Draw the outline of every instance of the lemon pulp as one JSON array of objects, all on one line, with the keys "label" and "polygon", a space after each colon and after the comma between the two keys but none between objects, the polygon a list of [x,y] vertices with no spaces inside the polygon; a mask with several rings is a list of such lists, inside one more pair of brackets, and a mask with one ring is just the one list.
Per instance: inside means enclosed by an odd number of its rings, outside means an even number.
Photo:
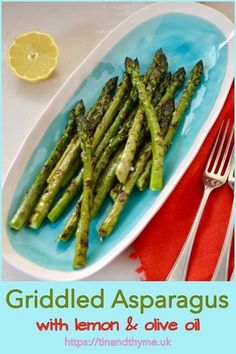
[{"label": "lemon pulp", "polygon": [[46,79],[50,76],[56,67],[58,60],[58,49],[54,41],[51,36],[45,33],[33,31],[33,32],[24,33],[16,38],[15,40],[9,48],[8,57],[9,64],[11,68],[17,76],[23,79],[31,82],[35,82]]}]

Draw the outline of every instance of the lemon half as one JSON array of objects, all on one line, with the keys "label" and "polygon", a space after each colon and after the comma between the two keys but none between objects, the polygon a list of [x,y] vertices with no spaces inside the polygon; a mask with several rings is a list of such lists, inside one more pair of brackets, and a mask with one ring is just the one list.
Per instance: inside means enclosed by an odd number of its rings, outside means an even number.
[{"label": "lemon half", "polygon": [[36,82],[47,79],[52,73],[56,67],[58,62],[58,56],[59,52],[57,47],[54,41],[50,35],[40,32],[35,31],[24,33],[17,37],[10,47],[8,54],[8,59],[10,67],[19,78],[26,80],[30,82]]}]

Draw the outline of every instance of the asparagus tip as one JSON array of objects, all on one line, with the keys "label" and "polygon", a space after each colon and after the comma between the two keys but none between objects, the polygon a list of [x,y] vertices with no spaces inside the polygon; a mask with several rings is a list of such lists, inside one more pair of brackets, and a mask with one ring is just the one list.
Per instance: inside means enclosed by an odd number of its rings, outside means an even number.
[{"label": "asparagus tip", "polygon": [[195,83],[196,86],[200,81],[201,77],[204,72],[204,69],[202,60],[199,60],[194,66],[190,73],[190,80]]},{"label": "asparagus tip", "polygon": [[200,75],[202,74],[204,70],[203,61],[201,60],[199,60],[194,66],[191,72],[192,75],[199,74],[197,75],[201,74]]},{"label": "asparagus tip", "polygon": [[83,100],[81,99],[76,105],[74,109],[75,115],[77,116],[81,114],[84,114],[85,112],[85,108]]},{"label": "asparagus tip", "polygon": [[173,80],[176,80],[181,82],[182,83],[185,77],[186,73],[185,69],[186,68],[182,67],[180,68],[175,72],[173,76]]},{"label": "asparagus tip", "polygon": [[162,48],[160,48],[156,51],[155,56],[159,55],[163,55],[164,53]]},{"label": "asparagus tip", "polygon": [[134,70],[139,70],[139,63],[137,58],[134,60],[128,57],[126,57],[125,62],[125,68],[127,73],[130,74]]},{"label": "asparagus tip", "polygon": [[165,54],[162,49],[163,48],[161,48],[157,50],[153,59],[153,62],[161,73],[164,74],[166,71],[168,67],[168,63],[167,58]]},{"label": "asparagus tip", "polygon": [[134,61],[134,63],[137,65],[135,66],[139,66],[139,62],[137,57]]},{"label": "asparagus tip", "polygon": [[203,70],[203,63],[202,59],[198,61],[196,65],[199,65]]},{"label": "asparagus tip", "polygon": [[105,86],[111,89],[114,89],[116,87],[118,80],[118,76],[116,76],[112,78],[107,81],[105,85],[107,85]]}]

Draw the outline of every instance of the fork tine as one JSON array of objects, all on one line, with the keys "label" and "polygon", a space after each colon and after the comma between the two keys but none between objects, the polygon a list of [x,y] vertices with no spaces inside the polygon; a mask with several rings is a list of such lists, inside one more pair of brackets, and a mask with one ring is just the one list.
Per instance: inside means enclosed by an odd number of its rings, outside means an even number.
[{"label": "fork tine", "polygon": [[209,157],[208,158],[208,159],[205,169],[207,171],[209,167],[211,162],[216,149],[217,144],[222,130],[223,124],[224,126],[224,120],[221,124],[220,128],[217,135],[215,142],[213,146]]},{"label": "fork tine", "polygon": [[[226,159],[228,155],[229,151],[232,141],[233,137],[234,129],[232,128],[230,136],[225,150],[224,155],[221,162],[218,173],[220,173],[221,174],[225,164]],[[231,167],[231,162],[229,165],[229,170]],[[230,163],[231,159],[231,157],[229,160]],[[231,154],[232,156],[232,153]]]},{"label": "fork tine", "polygon": [[230,169],[229,178],[234,178],[235,171],[234,162],[234,155],[232,158]]},{"label": "fork tine", "polygon": [[223,135],[221,139],[220,145],[216,156],[215,159],[214,164],[211,170],[213,172],[214,172],[216,168],[219,161],[219,159],[221,155],[224,143],[225,142],[226,136],[228,129],[229,123],[229,119],[226,124],[225,131],[224,129]]},{"label": "fork tine", "polygon": [[226,168],[225,171],[224,175],[222,175],[222,177],[225,177],[226,180],[228,175],[230,170],[233,157],[234,156],[233,149],[232,149],[230,157]]}]

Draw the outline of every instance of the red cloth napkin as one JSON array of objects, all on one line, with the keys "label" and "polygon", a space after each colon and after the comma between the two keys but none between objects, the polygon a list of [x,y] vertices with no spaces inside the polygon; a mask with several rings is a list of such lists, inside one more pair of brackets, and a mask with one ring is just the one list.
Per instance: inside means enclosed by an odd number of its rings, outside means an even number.
[{"label": "red cloth napkin", "polygon": [[[139,237],[134,243],[135,250],[141,262],[142,268],[146,276],[146,280],[165,280],[175,261],[182,247],[190,229],[199,205],[203,192],[203,185],[201,177],[210,151],[221,122],[230,118],[233,123],[234,109],[234,86],[232,86],[222,110],[216,122],[207,137],[197,156],[186,172],[177,186],[164,205],[151,221]],[[187,280],[198,281],[210,280],[214,271],[222,246],[229,219],[232,203],[233,194],[227,183],[224,186],[212,192],[209,198],[200,226],[195,242],[190,263]],[[230,260],[229,274],[231,274],[234,262],[233,247],[232,245]]]}]

